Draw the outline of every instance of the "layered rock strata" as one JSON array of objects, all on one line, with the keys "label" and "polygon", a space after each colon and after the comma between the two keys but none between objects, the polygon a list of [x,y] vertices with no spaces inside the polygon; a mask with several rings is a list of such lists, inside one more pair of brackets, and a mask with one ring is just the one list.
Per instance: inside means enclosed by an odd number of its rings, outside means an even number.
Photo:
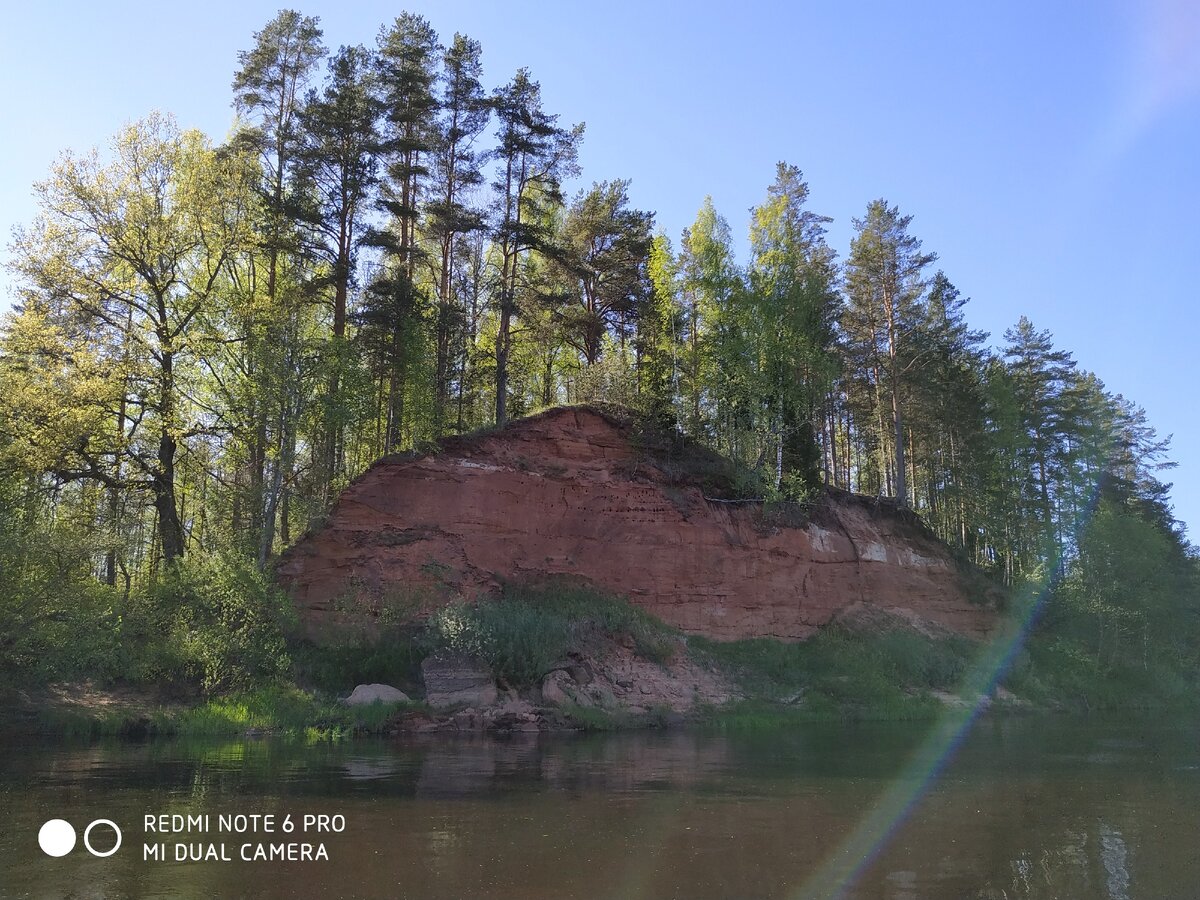
[{"label": "layered rock strata", "polygon": [[799,521],[781,522],[759,503],[716,499],[637,447],[630,427],[595,409],[558,408],[479,437],[448,442],[435,454],[383,459],[345,490],[324,526],[300,541],[280,562],[279,577],[294,597],[307,632],[318,640],[342,627],[372,627],[373,622],[420,616],[456,598],[474,600],[498,590],[503,583],[566,577],[619,593],[682,631],[721,639],[760,637],[804,639],[853,603],[903,610],[962,634],[982,637],[994,622],[995,612],[971,596],[971,580],[948,551],[913,518],[870,499],[832,491]]}]

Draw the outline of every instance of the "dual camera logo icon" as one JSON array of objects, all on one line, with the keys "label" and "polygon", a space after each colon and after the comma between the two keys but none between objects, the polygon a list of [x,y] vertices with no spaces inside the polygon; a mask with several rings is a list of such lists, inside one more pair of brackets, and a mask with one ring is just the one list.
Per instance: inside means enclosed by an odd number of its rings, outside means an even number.
[{"label": "dual camera logo icon", "polygon": [[[91,822],[83,832],[83,843],[88,852],[97,857],[107,857],[112,855],[120,848],[122,840],[122,832],[114,821],[107,819],[98,819]],[[75,846],[77,838],[75,828],[64,819],[52,819],[45,822],[41,827],[38,834],[38,843],[42,850],[51,857],[62,857],[70,853]],[[115,835],[115,842],[111,848],[106,850],[98,850],[93,847],[91,841],[92,832],[98,826],[107,826]]]}]

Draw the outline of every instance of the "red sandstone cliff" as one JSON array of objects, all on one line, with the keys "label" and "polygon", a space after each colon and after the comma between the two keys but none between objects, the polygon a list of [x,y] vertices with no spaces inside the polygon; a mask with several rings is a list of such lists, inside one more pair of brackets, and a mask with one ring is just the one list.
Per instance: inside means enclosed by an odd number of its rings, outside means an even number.
[{"label": "red sandstone cliff", "polygon": [[474,598],[497,588],[501,581],[571,576],[619,593],[683,631],[724,639],[752,637],[804,638],[854,602],[905,610],[970,636],[982,636],[994,621],[994,612],[968,600],[968,581],[945,548],[911,519],[863,498],[831,492],[805,523],[775,524],[759,504],[707,500],[702,487],[679,476],[670,463],[636,448],[631,428],[591,408],[559,408],[512,424],[486,436],[446,441],[438,454],[382,460],[345,490],[323,528],[301,540],[281,561],[278,575],[296,600],[307,632],[318,639],[339,624],[363,623],[382,607],[427,607],[460,596]]}]

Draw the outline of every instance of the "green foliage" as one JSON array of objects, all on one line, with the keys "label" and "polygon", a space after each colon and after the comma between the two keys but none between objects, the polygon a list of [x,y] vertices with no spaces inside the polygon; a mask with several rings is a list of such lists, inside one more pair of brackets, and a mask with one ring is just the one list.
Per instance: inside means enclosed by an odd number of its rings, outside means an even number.
[{"label": "green foliage", "polygon": [[575,396],[582,403],[608,402],[628,408],[636,408],[639,402],[637,376],[632,355],[627,349],[623,349],[608,337],[603,337],[598,342],[604,354],[599,354],[596,362],[583,368],[575,379]]},{"label": "green foliage", "polygon": [[897,208],[880,199],[869,203],[865,217],[854,220],[856,233],[846,267],[845,281],[848,302],[843,312],[842,325],[850,363],[860,382],[862,395],[869,398],[871,417],[878,423],[875,436],[879,492],[897,496],[902,506],[909,505],[904,418],[909,412],[904,380],[924,358],[914,339],[927,316],[925,268],[937,258],[935,253],[921,253],[921,241],[907,231],[913,216],[901,216]]},{"label": "green foliage", "polygon": [[117,589],[100,584],[92,576],[92,565],[104,546],[67,521],[48,525],[33,517],[22,518],[9,514],[11,507],[0,511],[0,683],[25,684],[89,677],[103,680],[123,675],[126,652],[123,644],[122,597]]},{"label": "green foliage", "polygon": [[282,632],[294,618],[290,601],[249,563],[230,557],[196,557],[169,569],[151,590],[124,597],[118,590],[99,584],[90,576],[86,546],[70,542],[58,528],[38,536],[38,549],[24,548],[20,554],[21,566],[0,566],[3,573],[20,573],[8,596],[15,601],[3,606],[4,674],[9,681],[29,683],[88,679],[100,684],[120,682],[212,691],[259,684],[286,674],[289,664]]},{"label": "green foliage", "polygon": [[672,429],[676,426],[675,389],[678,376],[676,352],[682,340],[683,312],[677,297],[677,266],[670,240],[660,233],[652,239],[647,262],[647,273],[650,283],[649,290],[637,319],[638,387],[638,408],[661,429]]},{"label": "green foliage", "polygon": [[512,599],[537,607],[566,620],[577,634],[586,634],[588,629],[594,629],[611,636],[631,638],[636,651],[645,658],[657,662],[665,662],[674,652],[678,638],[678,632],[621,596],[598,591],[592,588],[563,583],[544,586],[517,586],[506,589],[504,600]]},{"label": "green foliage", "polygon": [[832,220],[804,208],[810,191],[798,168],[780,162],[765,204],[752,210],[751,241],[752,258],[748,276],[752,321],[750,328],[752,371],[752,396],[764,410],[752,427],[758,432],[758,443],[778,451],[777,476],[784,495],[796,500],[819,486],[821,462],[813,425],[817,409],[831,388],[838,366],[833,350],[841,301],[836,286],[838,276],[834,253],[825,240],[824,226]]},{"label": "green foliage", "polygon": [[629,208],[628,180],[595,183],[589,191],[581,191],[567,210],[558,233],[560,279],[569,289],[549,299],[560,325],[564,340],[581,354],[588,369],[598,363],[609,335],[625,335],[625,323],[634,318],[640,303],[649,290],[647,264],[650,249],[653,214]]},{"label": "green foliage", "polygon": [[320,645],[305,641],[294,642],[289,647],[295,680],[300,684],[330,693],[344,692],[356,684],[385,683],[407,690],[419,684],[419,665],[428,651],[416,633],[399,632],[377,640],[364,638],[348,639]]},{"label": "green foliage", "polygon": [[536,683],[572,650],[583,648],[589,637],[597,633],[631,639],[637,652],[648,659],[664,662],[674,650],[675,632],[624,599],[585,588],[562,584],[543,587],[510,586],[499,599],[475,604],[455,604],[443,608],[430,619],[427,640],[430,651],[444,649],[481,656],[498,676],[516,687]]},{"label": "green foliage", "polygon": [[240,734],[250,729],[281,731],[295,731],[325,719],[332,720],[340,718],[340,710],[332,703],[320,701],[313,696],[297,689],[283,686],[272,686],[251,691],[235,692],[212,698],[198,706],[179,711],[160,712],[153,718],[155,731],[187,736]]},{"label": "green foliage", "polygon": [[926,715],[938,707],[929,705],[928,690],[953,690],[966,671],[973,647],[964,640],[935,640],[897,629],[873,635],[853,634],[831,626],[804,642],[786,643],[765,638],[721,643],[693,637],[688,643],[698,655],[728,671],[758,703],[800,705],[805,716],[824,717],[831,709],[850,716],[890,718]]},{"label": "green foliage", "polygon": [[1099,667],[1093,650],[1075,639],[1038,634],[1029,641],[1029,664],[1005,677],[1005,686],[1015,694],[1042,707],[1079,712],[1092,712],[1110,710],[1161,710],[1194,713],[1197,708],[1197,695],[1200,685],[1194,668],[1189,669],[1158,660],[1145,664],[1121,663]]},{"label": "green foliage", "polygon": [[208,700],[201,706],[185,710],[160,713],[154,720],[155,731],[183,736],[210,736],[243,734],[251,729],[266,733],[317,740],[339,739],[357,734],[378,734],[386,730],[397,715],[407,709],[420,708],[419,704],[378,702],[364,706],[349,707],[335,700],[291,687],[277,686],[236,693]]},{"label": "green foliage", "polygon": [[723,500],[743,500],[762,499],[772,495],[773,490],[759,471],[738,460],[719,454],[703,443],[686,437],[673,428],[664,428],[659,420],[648,415],[635,421],[633,441],[636,447],[654,461],[671,487],[697,487],[705,497]]},{"label": "green foliage", "polygon": [[495,602],[483,603],[473,608],[475,620],[483,641],[482,654],[499,676],[516,685],[527,685],[538,681],[564,656],[571,643],[571,621],[556,610],[533,603],[524,598],[507,597]]},{"label": "green foliage", "polygon": [[585,732],[606,732],[619,730],[624,726],[628,725],[628,718],[615,712],[596,707],[584,707],[571,704],[567,704],[562,707],[560,711],[573,726]]},{"label": "green foliage", "polygon": [[381,734],[388,730],[397,716],[410,709],[422,709],[421,703],[377,703],[351,708],[331,698],[284,685],[268,685],[251,690],[239,691],[208,699],[197,705],[160,707],[149,712],[124,709],[86,710],[51,707],[39,710],[35,724],[40,731],[69,736],[166,736],[199,738],[237,736],[255,733],[309,740],[337,740],[360,734]]},{"label": "green foliage", "polygon": [[[235,557],[218,555],[210,557],[192,557],[168,570],[147,600],[149,614],[166,627],[168,636],[166,654],[186,681],[197,683],[207,692],[247,686],[284,675],[290,666],[282,631],[295,620],[291,600],[252,565]],[[158,676],[165,679],[174,673],[163,671]]]},{"label": "green foliage", "polygon": [[732,458],[739,458],[740,439],[752,387],[747,344],[753,329],[747,295],[734,259],[729,223],[717,213],[711,197],[707,197],[691,227],[684,232],[679,263],[680,288],[684,301],[686,335],[681,372],[681,420],[687,433],[696,440],[709,440],[721,452]]}]

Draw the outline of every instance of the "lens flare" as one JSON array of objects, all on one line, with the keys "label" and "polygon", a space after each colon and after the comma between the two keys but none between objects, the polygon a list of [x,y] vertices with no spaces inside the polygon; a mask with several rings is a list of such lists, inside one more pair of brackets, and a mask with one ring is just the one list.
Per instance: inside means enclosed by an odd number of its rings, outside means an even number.
[{"label": "lens flare", "polygon": [[[1045,572],[1014,593],[1013,606],[991,639],[982,647],[960,685],[960,694],[974,701],[964,708],[948,708],[878,801],[818,871],[793,895],[798,900],[826,900],[844,896],[889,842],[950,761],[1024,645],[1027,636],[1061,574],[1063,561],[1056,551],[1046,554]],[[1074,532],[1078,536],[1094,513],[1099,499],[1098,487],[1092,487]]]}]

